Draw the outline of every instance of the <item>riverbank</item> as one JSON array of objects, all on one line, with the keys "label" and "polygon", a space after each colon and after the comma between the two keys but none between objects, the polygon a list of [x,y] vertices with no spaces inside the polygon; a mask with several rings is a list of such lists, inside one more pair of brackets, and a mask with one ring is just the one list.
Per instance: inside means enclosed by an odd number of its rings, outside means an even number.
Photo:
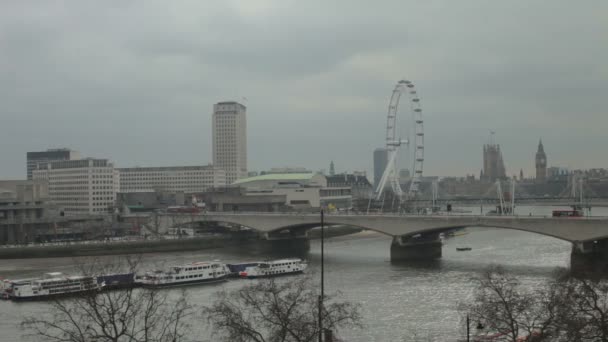
[{"label": "riverbank", "polygon": [[67,257],[92,256],[122,254],[134,254],[164,252],[188,251],[219,248],[237,246],[246,242],[249,240],[215,236],[213,237],[175,239],[153,240],[117,241],[87,243],[85,242],[62,245],[44,246],[40,245],[36,246],[13,246],[0,248],[0,259],[48,258],[53,257]]},{"label": "riverbank", "polygon": [[[276,240],[273,246],[267,241],[252,237],[216,236],[205,236],[207,237],[175,239],[145,240],[99,241],[86,241],[61,245],[44,245],[10,246],[0,247],[0,259],[52,258],[59,257],[69,257],[92,256],[127,254],[157,253],[187,251],[207,250],[211,249],[241,247],[246,246],[251,250],[257,250],[261,248],[267,248],[276,249],[277,245]],[[325,237],[329,238],[349,235],[361,232],[361,228],[345,226],[339,226],[325,229]],[[320,229],[314,229],[309,232],[309,239],[320,239]]]}]

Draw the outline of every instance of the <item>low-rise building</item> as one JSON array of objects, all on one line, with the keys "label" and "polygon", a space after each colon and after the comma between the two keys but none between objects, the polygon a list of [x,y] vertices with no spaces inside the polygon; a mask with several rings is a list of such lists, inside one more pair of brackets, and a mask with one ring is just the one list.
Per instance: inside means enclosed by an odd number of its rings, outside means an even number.
[{"label": "low-rise building", "polygon": [[226,185],[226,173],[225,171],[211,165],[204,166],[182,166],[160,167],[144,167],[122,168],[117,169],[119,173],[120,183],[119,191],[124,193],[143,192],[180,192],[189,193],[202,192],[212,188],[221,187]]},{"label": "low-rise building", "polygon": [[353,199],[368,199],[373,196],[373,190],[372,185],[369,181],[365,174],[359,173],[348,174],[344,173],[345,174],[339,174],[332,176],[327,176],[327,187],[350,187]]},{"label": "low-rise building", "polygon": [[38,164],[38,169],[33,171],[33,179],[47,181],[50,200],[61,211],[66,215],[77,215],[100,214],[111,212],[114,206],[119,183],[119,176],[112,163],[105,159],[95,159],[90,158],[78,160],[54,161]]},{"label": "low-rise building", "polygon": [[0,182],[0,245],[7,244],[12,244],[18,242],[29,242],[34,238],[35,230],[40,224],[47,214],[48,200],[48,187],[47,182],[43,181],[25,180],[4,180]]},{"label": "low-rise building", "polygon": [[41,151],[27,152],[26,157],[27,180],[33,180],[33,170],[37,169],[37,164],[40,163],[52,161],[67,160],[76,160],[81,158],[79,152],[66,148],[58,148],[54,149],[49,149],[45,151]]},{"label": "low-rise building", "polygon": [[313,173],[313,172],[305,168],[301,167],[281,167],[277,168],[271,168],[270,170],[264,171],[261,172],[260,175],[273,174],[294,174]]},{"label": "low-rise building", "polygon": [[28,180],[4,180],[0,182],[0,222],[5,222],[32,219],[38,219],[43,217],[48,204],[48,185],[46,181],[37,180],[26,181]]},{"label": "low-rise building", "polygon": [[286,205],[295,209],[302,210],[326,207],[341,208],[348,208],[352,207],[352,197],[351,188],[347,186],[339,187],[334,187],[328,186],[328,182],[326,177],[320,174],[310,173],[292,173],[288,174],[270,174],[238,180],[233,185],[246,188],[248,196],[252,194],[269,196],[284,195]]},{"label": "low-rise building", "polygon": [[286,201],[286,195],[272,194],[260,194],[249,192],[245,188],[237,187],[225,187],[218,188],[196,195],[198,200],[203,203],[206,210],[217,212],[228,211],[263,212],[271,212],[284,211],[287,209],[285,205]]}]

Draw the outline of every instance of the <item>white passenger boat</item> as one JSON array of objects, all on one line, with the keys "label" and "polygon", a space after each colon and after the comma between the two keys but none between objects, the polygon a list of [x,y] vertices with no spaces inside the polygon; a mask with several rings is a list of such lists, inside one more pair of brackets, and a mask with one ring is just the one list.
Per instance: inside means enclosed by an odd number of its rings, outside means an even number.
[{"label": "white passenger boat", "polygon": [[302,273],[307,267],[307,263],[299,258],[292,258],[288,259],[282,259],[257,263],[257,265],[246,267],[244,271],[239,272],[239,276],[242,278],[248,278],[271,277],[283,275]]},{"label": "white passenger boat", "polygon": [[52,272],[50,273],[45,273],[42,278],[17,280],[10,281],[10,288],[4,290],[12,300],[41,300],[60,296],[77,294],[92,291],[100,290],[104,284],[98,284],[94,276],[67,276],[59,272]]},{"label": "white passenger boat", "polygon": [[218,262],[196,262],[194,263],[171,267],[167,270],[160,270],[148,272],[141,276],[136,276],[136,282],[145,287],[150,287],[154,288],[159,287],[182,286],[225,281],[230,272],[226,264]]}]

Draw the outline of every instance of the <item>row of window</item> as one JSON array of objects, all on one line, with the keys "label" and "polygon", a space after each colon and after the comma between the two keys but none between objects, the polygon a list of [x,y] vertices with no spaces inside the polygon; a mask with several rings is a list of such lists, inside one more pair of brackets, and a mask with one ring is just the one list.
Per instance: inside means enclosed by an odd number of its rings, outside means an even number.
[{"label": "row of window", "polygon": [[[175,278],[176,280],[189,279],[201,278],[204,277],[204,274],[195,274],[197,275],[181,276],[176,276]],[[225,273],[221,272],[218,272],[215,274],[219,275],[223,275]],[[213,273],[209,273],[208,276],[210,277],[214,275]]]}]

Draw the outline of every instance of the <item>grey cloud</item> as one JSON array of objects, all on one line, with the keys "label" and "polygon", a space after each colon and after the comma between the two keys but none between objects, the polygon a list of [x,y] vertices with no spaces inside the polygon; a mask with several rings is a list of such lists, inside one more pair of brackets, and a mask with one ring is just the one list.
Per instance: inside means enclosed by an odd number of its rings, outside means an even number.
[{"label": "grey cloud", "polygon": [[261,169],[282,165],[300,165],[319,170],[334,158],[339,169],[371,169],[371,151],[383,142],[384,117],[390,92],[396,80],[406,76],[417,84],[423,103],[426,123],[428,174],[479,172],[481,147],[490,129],[498,130],[509,170],[532,169],[532,154],[539,136],[545,137],[550,162],[600,166],[608,152],[599,148],[587,156],[588,145],[602,142],[603,128],[608,124],[605,113],[608,72],[604,60],[608,61],[606,3],[599,1],[576,5],[568,1],[534,2],[525,1],[497,2],[471,0],[463,1],[387,1],[377,5],[366,1],[310,2],[267,1],[252,7],[251,2],[80,1],[50,2],[16,1],[0,3],[0,144],[5,157],[0,176],[22,176],[25,151],[67,145],[89,155],[110,157],[122,166],[210,162],[210,113],[213,102],[248,97],[250,168]]}]

